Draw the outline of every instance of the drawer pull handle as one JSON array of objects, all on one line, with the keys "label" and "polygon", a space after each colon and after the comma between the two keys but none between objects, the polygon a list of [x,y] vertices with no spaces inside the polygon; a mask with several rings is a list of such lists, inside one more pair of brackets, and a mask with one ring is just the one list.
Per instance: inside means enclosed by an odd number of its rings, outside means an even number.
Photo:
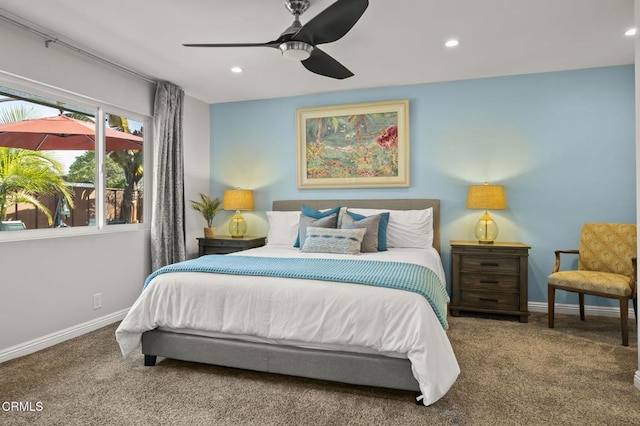
[{"label": "drawer pull handle", "polygon": [[497,304],[498,300],[498,299],[482,298],[483,297],[479,298],[481,302],[482,301],[491,302],[496,302]]},{"label": "drawer pull handle", "polygon": [[497,284],[500,282],[496,280],[480,280],[480,283],[483,284]]},{"label": "drawer pull handle", "polygon": [[494,262],[482,262],[481,261],[480,266],[497,267],[499,266],[499,264]]}]

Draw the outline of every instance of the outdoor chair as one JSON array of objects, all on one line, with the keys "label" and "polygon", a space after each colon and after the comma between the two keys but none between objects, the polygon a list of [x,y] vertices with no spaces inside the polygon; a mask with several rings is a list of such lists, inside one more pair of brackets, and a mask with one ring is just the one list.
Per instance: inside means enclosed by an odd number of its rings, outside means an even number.
[{"label": "outdoor chair", "polygon": [[9,231],[22,230],[26,229],[24,222],[20,221],[1,221],[0,224],[0,231]]},{"label": "outdoor chair", "polygon": [[[551,274],[548,278],[548,328],[554,328],[554,316],[555,294],[556,290],[563,290],[578,293],[579,298],[580,320],[585,321],[584,304],[584,295],[586,294],[619,300],[621,322],[622,344],[628,347],[628,302],[630,298],[633,302],[634,311],[637,322],[637,292],[636,285],[637,249],[636,224],[586,223],[581,228],[579,250],[561,250],[555,251],[555,265]],[[570,270],[560,271],[560,254],[578,254],[577,270]]]}]

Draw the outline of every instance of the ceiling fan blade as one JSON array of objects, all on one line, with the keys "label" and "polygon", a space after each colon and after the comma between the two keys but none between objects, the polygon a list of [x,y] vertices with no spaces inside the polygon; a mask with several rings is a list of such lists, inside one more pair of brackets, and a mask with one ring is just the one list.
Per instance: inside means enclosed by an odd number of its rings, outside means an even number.
[{"label": "ceiling fan blade", "polygon": [[322,11],[303,26],[290,40],[303,41],[309,44],[314,45],[333,42],[343,37],[355,24],[360,18],[369,5],[369,0],[338,0]]},{"label": "ceiling fan blade", "polygon": [[330,56],[316,47],[312,52],[311,55],[308,59],[301,61],[302,65],[311,72],[328,77],[339,79],[344,79],[353,76],[354,74],[340,63]]},{"label": "ceiling fan blade", "polygon": [[182,44],[183,46],[188,47],[270,47],[277,48],[280,43],[276,41],[273,41],[265,43],[215,43],[193,44]]}]

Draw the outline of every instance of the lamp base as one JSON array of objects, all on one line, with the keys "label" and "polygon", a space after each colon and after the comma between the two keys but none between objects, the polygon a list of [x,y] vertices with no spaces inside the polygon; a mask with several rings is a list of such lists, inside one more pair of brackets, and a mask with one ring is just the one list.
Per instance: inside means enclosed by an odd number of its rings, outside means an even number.
[{"label": "lamp base", "polygon": [[480,244],[493,244],[498,234],[498,228],[495,222],[486,210],[480,218],[474,230],[475,236]]},{"label": "lamp base", "polygon": [[246,233],[247,229],[247,224],[242,216],[238,210],[230,221],[229,226],[229,231],[232,238],[243,238]]}]

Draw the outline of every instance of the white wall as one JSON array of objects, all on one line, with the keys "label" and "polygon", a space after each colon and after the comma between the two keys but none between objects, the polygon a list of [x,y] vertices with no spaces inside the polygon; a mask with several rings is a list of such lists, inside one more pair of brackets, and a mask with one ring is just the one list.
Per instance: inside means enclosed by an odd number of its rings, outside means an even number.
[{"label": "white wall", "polygon": [[[636,199],[637,207],[636,211],[637,215],[637,223],[640,223],[640,175],[637,170],[640,170],[640,71],[637,65],[635,71],[636,120],[636,187],[637,195]],[[634,7],[635,24],[637,28],[640,28],[640,0],[635,0]],[[638,369],[635,374],[634,381],[636,388],[640,389],[640,350],[638,356]],[[640,56],[640,38],[637,34],[635,44],[635,62],[637,63]],[[638,340],[640,343],[640,328],[636,327],[638,334]],[[640,244],[637,252],[640,253]]]},{"label": "white wall", "polygon": [[[128,308],[139,292],[143,281],[150,269],[149,230],[138,230],[92,235],[0,243],[0,266],[2,270],[2,281],[0,285],[0,352],[14,346],[88,322],[95,321],[99,318]],[[102,294],[102,309],[93,310],[93,296],[96,292]]]},{"label": "white wall", "polygon": [[[128,225],[93,234],[19,241],[0,241],[0,362],[30,352],[120,319],[138,295],[144,280],[150,271],[150,232],[148,222],[141,225]],[[60,90],[90,98],[140,115],[151,116],[156,85],[54,44],[46,49],[43,39],[0,20],[0,78],[13,81],[12,74]],[[188,197],[199,192],[209,192],[209,106],[186,95],[184,128],[185,146],[185,191]],[[201,230],[201,225],[188,211],[186,228],[190,254],[198,251],[194,239]],[[102,294],[102,309],[93,310],[93,296],[96,292]]]},{"label": "white wall", "polygon": [[88,58],[81,54],[53,43],[47,48],[41,37],[0,20],[0,70],[94,99],[147,116],[152,116],[155,84],[137,78],[131,75]]},{"label": "white wall", "polygon": [[197,237],[203,237],[203,229],[206,224],[201,215],[190,207],[189,200],[197,200],[200,193],[210,194],[210,131],[209,104],[185,96],[184,115],[184,134],[185,196],[186,236],[187,252],[189,259],[198,255]]}]

